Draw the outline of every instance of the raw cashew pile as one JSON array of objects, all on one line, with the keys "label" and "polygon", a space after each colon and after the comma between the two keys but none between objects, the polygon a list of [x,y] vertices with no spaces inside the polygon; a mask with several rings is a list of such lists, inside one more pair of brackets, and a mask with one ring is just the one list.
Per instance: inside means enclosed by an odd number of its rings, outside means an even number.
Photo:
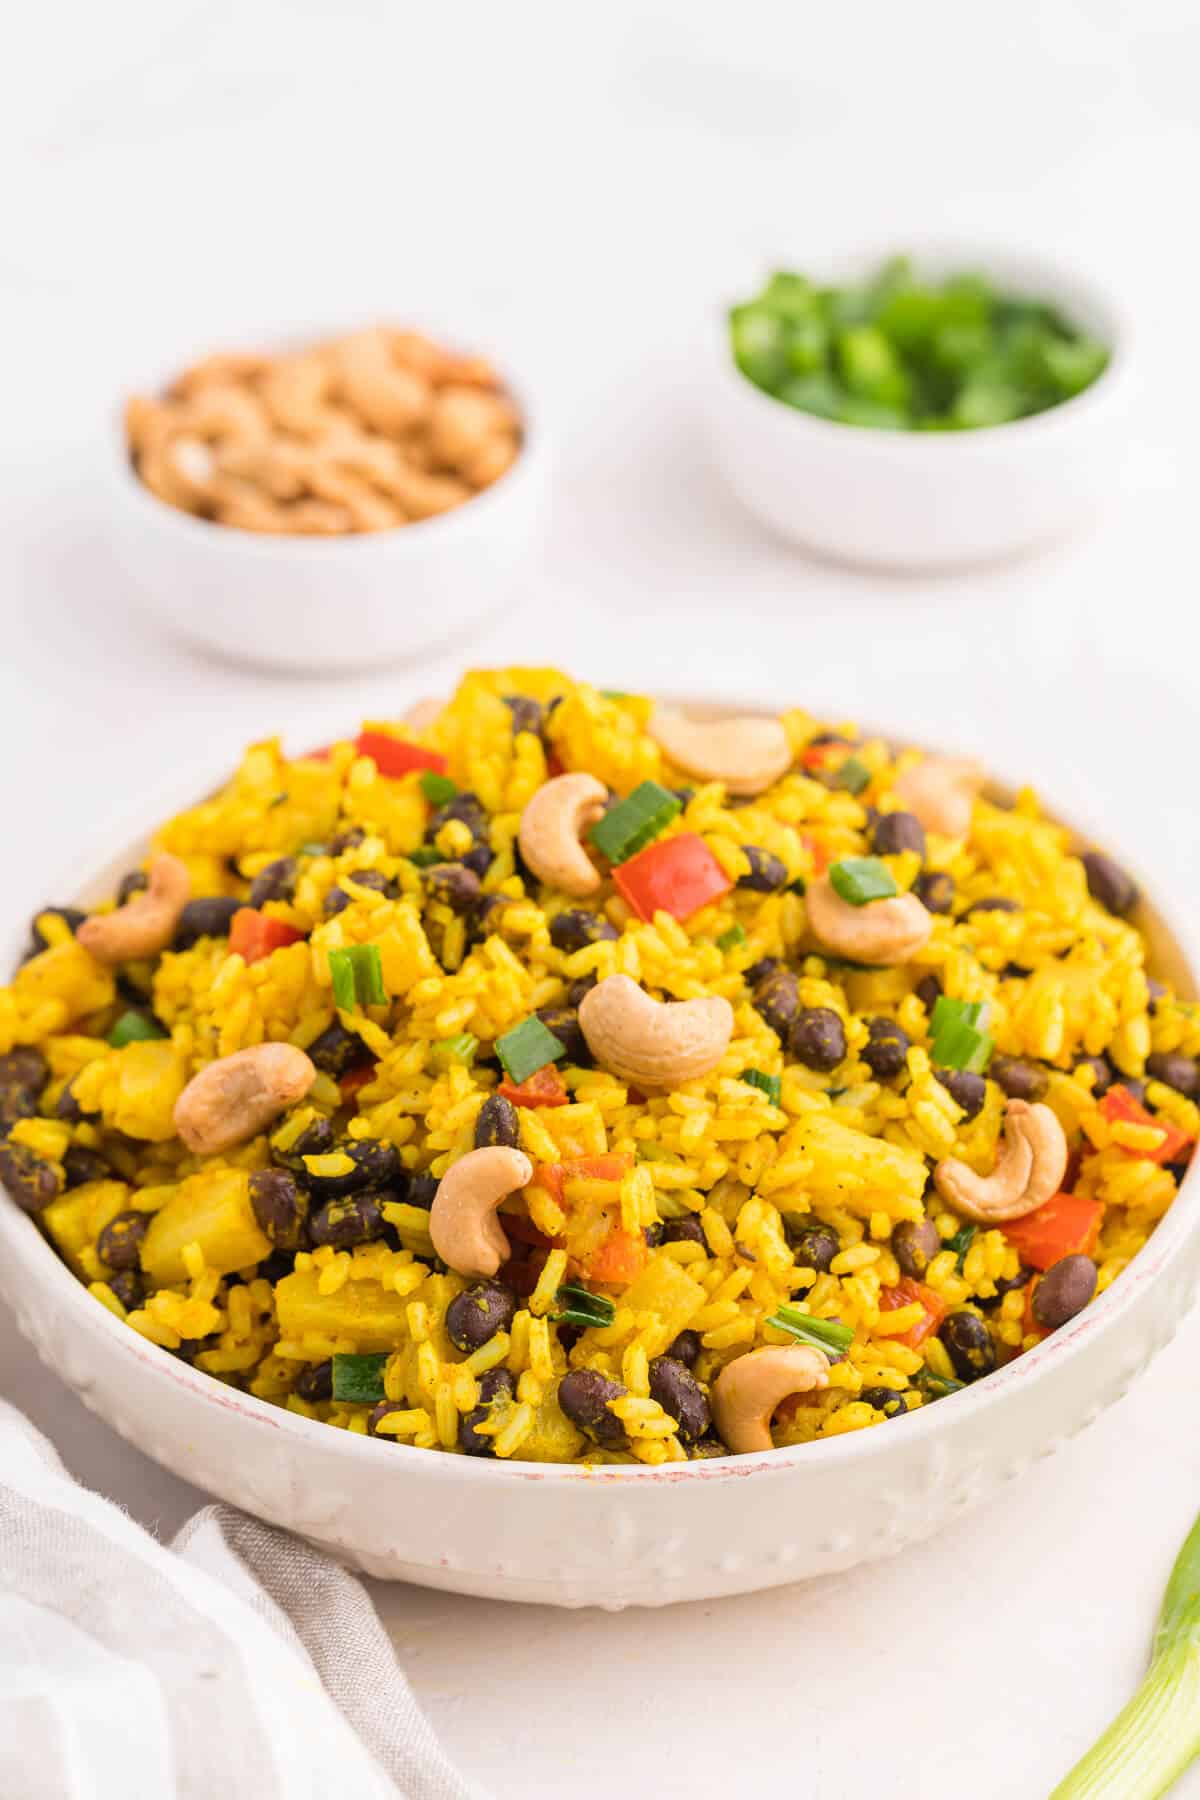
[{"label": "raw cashew pile", "polygon": [[376,326],[287,355],[217,354],[197,363],[178,378],[163,399],[133,396],[125,411],[132,464],[146,486],[162,500],[193,515],[248,530],[279,534],[335,535],[379,531],[449,511],[498,480],[514,462],[522,440],[519,414],[490,365],[481,358],[453,353],[414,333]]}]

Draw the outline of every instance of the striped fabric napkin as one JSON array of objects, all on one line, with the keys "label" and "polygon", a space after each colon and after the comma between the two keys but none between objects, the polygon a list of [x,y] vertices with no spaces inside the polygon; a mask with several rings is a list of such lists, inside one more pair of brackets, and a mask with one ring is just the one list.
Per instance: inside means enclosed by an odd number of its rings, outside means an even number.
[{"label": "striped fabric napkin", "polygon": [[371,1602],[358,1582],[317,1550],[222,1505],[205,1508],[165,1548],[113,1504],[74,1483],[49,1443],[12,1407],[0,1401],[0,1794],[7,1800],[274,1800],[471,1800],[479,1794],[447,1762],[399,1667]]}]

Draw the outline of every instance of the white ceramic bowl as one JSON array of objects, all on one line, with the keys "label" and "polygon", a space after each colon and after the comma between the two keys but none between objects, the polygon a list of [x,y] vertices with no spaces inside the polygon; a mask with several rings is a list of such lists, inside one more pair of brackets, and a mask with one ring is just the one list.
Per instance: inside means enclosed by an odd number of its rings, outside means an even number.
[{"label": "white ceramic bowl", "polygon": [[[122,416],[114,416],[104,447],[106,523],[116,561],[132,602],[182,640],[231,660],[287,670],[349,670],[417,656],[457,637],[504,604],[535,540],[545,500],[547,455],[544,423],[526,387],[501,366],[499,371],[523,418],[522,450],[512,468],[494,485],[446,514],[386,531],[335,538],[269,536],[198,519],[163,502],[140,481],[130,463]],[[185,350],[172,363],[130,383],[129,392],[160,393],[190,360]],[[433,326],[428,333],[438,341],[452,341]],[[330,334],[312,331],[297,344]]]},{"label": "white ceramic bowl", "polygon": [[[1132,381],[1132,330],[1121,308],[1093,283],[1050,262],[967,245],[913,250],[916,266],[935,275],[979,269],[1004,290],[1058,302],[1071,320],[1109,344],[1112,354],[1106,372],[1082,394],[1039,415],[997,426],[958,432],[909,432],[848,426],[803,413],[769,396],[740,373],[731,356],[726,310],[717,321],[706,396],[706,419],[712,456],[736,495],[764,525],[788,540],[837,560],[920,571],[982,563],[1049,544],[1100,513],[1121,486]],[[793,264],[823,281],[857,278],[877,268],[886,255]],[[752,279],[736,301],[755,291]]]},{"label": "white ceramic bowl", "polygon": [[[565,1466],[482,1461],[369,1440],[314,1423],[224,1386],[139,1337],[94,1301],[48,1246],[32,1220],[0,1193],[0,1293],[40,1356],[127,1440],[186,1480],[315,1541],[372,1575],[493,1598],[613,1609],[735,1594],[846,1568],[922,1538],[1025,1472],[1119,1397],[1176,1330],[1200,1277],[1200,1176],[1192,1174],[1146,1247],[1107,1293],[1041,1345],[972,1388],[875,1429],[791,1449],[662,1468]],[[1138,913],[1160,969],[1186,995],[1196,994],[1200,957],[1185,902],[1177,910],[1156,897]],[[84,902],[110,892],[165,812],[203,791],[194,783],[158,797],[133,832],[108,837],[103,863],[74,862],[95,871],[80,893]],[[28,912],[79,889],[70,878],[33,895],[0,946],[0,968],[9,969],[25,943]]]}]

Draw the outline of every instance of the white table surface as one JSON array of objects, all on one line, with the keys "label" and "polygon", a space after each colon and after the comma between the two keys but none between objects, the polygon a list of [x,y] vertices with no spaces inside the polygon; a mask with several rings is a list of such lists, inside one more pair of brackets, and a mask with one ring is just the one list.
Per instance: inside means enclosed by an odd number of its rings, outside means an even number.
[{"label": "white table surface", "polygon": [[[101,9],[31,8],[0,76],[0,147],[7,176],[0,301],[6,332],[0,435],[0,724],[8,866],[62,868],[72,845],[160,769],[275,727],[393,709],[443,685],[464,661],[561,659],[610,683],[775,692],[967,746],[1044,784],[1178,884],[1200,877],[1194,818],[1196,620],[1195,253],[1188,203],[1199,161],[1193,87],[1200,27],[1186,0],[1135,10],[1110,0],[1052,0],[1004,14],[945,1],[885,9],[665,4],[412,9],[378,3],[116,4]],[[786,1791],[827,1799],[1042,1796],[1136,1682],[1166,1570],[1200,1503],[1200,1448],[1193,1395],[1200,1322],[1195,1315],[1133,1394],[1023,1484],[925,1549],[804,1588],[651,1614],[587,1615],[503,1607],[398,1587],[373,1589],[405,1664],[454,1757],[498,1794],[662,1795]],[[336,682],[274,678],[191,657],[133,620],[107,555],[95,459],[105,407],[139,373],[255,322],[331,321],[444,307],[488,319],[488,340],[536,377],[561,439],[551,531],[521,609],[431,665]],[[695,369],[709,302],[765,256],[816,257],[831,240],[902,246],[907,236],[1008,240],[1083,260],[1124,291],[1141,318],[1145,389],[1126,494],[1093,535],[1036,562],[947,581],[892,581],[808,563],[760,535],[709,474],[694,432]],[[81,1408],[0,1319],[0,1393],[28,1408],[76,1471],[153,1527],[170,1532],[203,1498],[129,1450]]]}]

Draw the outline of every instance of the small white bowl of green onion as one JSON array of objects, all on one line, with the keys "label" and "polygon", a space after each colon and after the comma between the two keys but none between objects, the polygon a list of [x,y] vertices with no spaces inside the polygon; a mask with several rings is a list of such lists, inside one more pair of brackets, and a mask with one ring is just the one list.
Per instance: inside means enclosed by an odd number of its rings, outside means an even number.
[{"label": "small white bowl of green onion", "polygon": [[922,255],[855,260],[827,273],[782,267],[724,311],[708,411],[712,453],[737,496],[773,532],[826,556],[851,562],[920,570],[984,563],[1053,542],[1101,512],[1121,483],[1130,392],[1130,332],[1116,304],[1090,282],[1034,258],[942,250]]}]

